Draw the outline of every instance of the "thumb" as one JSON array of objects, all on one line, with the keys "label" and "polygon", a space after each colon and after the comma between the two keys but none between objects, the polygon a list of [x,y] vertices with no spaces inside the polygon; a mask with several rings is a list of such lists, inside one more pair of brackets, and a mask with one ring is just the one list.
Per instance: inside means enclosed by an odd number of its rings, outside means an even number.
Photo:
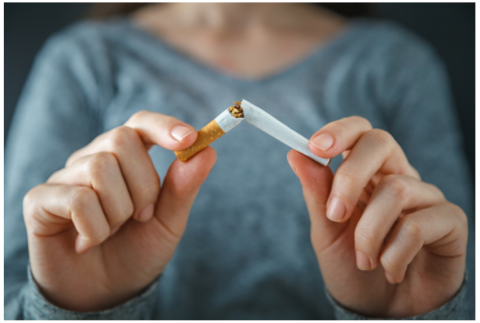
[{"label": "thumb", "polygon": [[302,154],[292,149],[287,155],[288,161],[293,170],[300,180],[303,190],[304,197],[309,213],[312,227],[311,229],[313,248],[319,253],[334,242],[337,237],[346,224],[333,222],[326,217],[327,202],[330,193],[333,180],[333,174],[330,168],[319,164]]},{"label": "thumb", "polygon": [[182,162],[177,159],[172,163],[167,173],[162,187],[160,193],[155,212],[155,215],[165,228],[174,238],[179,240],[183,234],[186,226],[190,209],[201,186],[207,177],[216,161],[216,154],[214,148],[208,147],[186,162]]}]

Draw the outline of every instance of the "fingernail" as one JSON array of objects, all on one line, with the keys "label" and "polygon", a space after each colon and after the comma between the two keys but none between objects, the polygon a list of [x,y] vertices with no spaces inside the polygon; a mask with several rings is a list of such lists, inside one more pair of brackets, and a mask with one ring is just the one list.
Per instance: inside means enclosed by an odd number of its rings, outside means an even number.
[{"label": "fingernail", "polygon": [[76,241],[76,245],[75,246],[76,252],[80,254],[81,253],[85,251],[89,246],[89,239],[81,235],[79,235]]},{"label": "fingernail", "polygon": [[396,284],[396,282],[394,278],[390,273],[386,272],[385,271],[385,275],[387,280],[390,284]]},{"label": "fingernail", "polygon": [[334,143],[334,139],[330,134],[326,133],[323,133],[310,140],[312,141],[311,142],[311,143],[318,148],[324,151],[328,150],[332,147]]},{"label": "fingernail", "polygon": [[150,204],[141,211],[138,215],[137,220],[141,222],[146,222],[150,220],[150,219],[153,215],[154,208],[154,204]]},{"label": "fingernail", "polygon": [[358,250],[356,252],[357,267],[361,270],[370,270],[371,268],[371,266],[369,258],[362,252]]},{"label": "fingernail", "polygon": [[178,125],[172,129],[171,134],[177,141],[181,141],[186,137],[192,133],[195,132],[190,128],[182,125]]},{"label": "fingernail", "polygon": [[346,208],[344,203],[339,199],[335,197],[333,197],[329,203],[328,206],[327,213],[327,217],[332,221],[336,222],[340,222],[344,217],[346,212]]}]

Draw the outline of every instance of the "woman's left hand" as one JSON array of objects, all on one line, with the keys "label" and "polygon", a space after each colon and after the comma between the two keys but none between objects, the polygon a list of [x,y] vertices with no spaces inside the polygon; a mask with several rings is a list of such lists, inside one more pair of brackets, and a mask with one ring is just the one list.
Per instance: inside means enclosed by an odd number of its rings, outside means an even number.
[{"label": "woman's left hand", "polygon": [[310,138],[310,150],[320,157],[329,158],[342,154],[344,159],[334,176],[331,170],[295,151],[288,152],[289,163],[301,182],[311,221],[311,239],[327,289],[336,301],[352,311],[368,316],[397,318],[414,316],[429,312],[447,303],[459,290],[464,280],[468,228],[466,215],[459,207],[447,201],[441,191],[436,187],[421,181],[419,174],[409,163],[402,149],[389,133],[378,129],[373,129],[367,120],[359,117],[350,117],[329,123]]}]

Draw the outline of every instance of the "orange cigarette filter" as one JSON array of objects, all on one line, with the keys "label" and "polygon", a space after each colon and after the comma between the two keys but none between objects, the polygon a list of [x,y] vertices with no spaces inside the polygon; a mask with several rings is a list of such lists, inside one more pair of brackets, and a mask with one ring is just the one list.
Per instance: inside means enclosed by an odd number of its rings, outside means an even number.
[{"label": "orange cigarette filter", "polygon": [[187,148],[183,150],[174,152],[177,157],[180,161],[184,162],[186,161],[197,153],[205,148],[213,142],[218,139],[226,133],[217,123],[216,120],[212,120],[212,121],[200,130],[198,132],[198,136],[194,144]]},{"label": "orange cigarette filter", "polygon": [[244,118],[243,110],[240,105],[241,101],[234,101],[234,105],[224,111],[207,125],[198,131],[198,137],[192,146],[180,151],[175,151],[176,156],[180,161],[185,162],[190,158],[205,148],[209,145],[242,122]]}]

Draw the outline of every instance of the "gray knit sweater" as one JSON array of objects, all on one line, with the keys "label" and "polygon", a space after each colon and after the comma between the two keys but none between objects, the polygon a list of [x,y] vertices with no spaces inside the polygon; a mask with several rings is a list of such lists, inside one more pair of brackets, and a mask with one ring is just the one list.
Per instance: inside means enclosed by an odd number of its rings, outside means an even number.
[{"label": "gray knit sweater", "polygon": [[[419,171],[424,181],[437,185],[449,200],[461,206],[473,220],[472,190],[457,122],[443,65],[427,44],[395,25],[362,19],[352,21],[344,32],[302,61],[272,76],[256,81],[235,79],[208,68],[178,52],[125,19],[116,19],[106,22],[81,22],[51,37],[38,56],[18,106],[7,142],[5,164],[5,318],[46,319],[307,319],[363,318],[340,307],[327,295],[309,237],[310,223],[300,184],[286,161],[288,147],[247,124],[241,125],[213,144],[218,154],[217,162],[195,201],[185,234],[173,258],[162,275],[141,295],[113,309],[95,313],[76,313],[57,308],[43,297],[29,274],[27,238],[22,213],[22,200],[27,191],[46,180],[53,172],[63,167],[69,155],[102,133],[122,124],[135,112],[146,109],[176,117],[200,129],[234,101],[245,98],[259,106],[307,138],[328,122],[351,115],[364,116],[376,127],[389,131],[403,148],[412,165]],[[474,258],[468,257],[470,276],[458,295],[443,307],[418,318],[473,318],[474,308],[473,288]],[[162,179],[174,157],[173,152],[155,147],[149,153]],[[334,171],[341,161],[341,157],[333,159],[331,167]],[[470,244],[469,251],[472,256],[474,246]]]}]

